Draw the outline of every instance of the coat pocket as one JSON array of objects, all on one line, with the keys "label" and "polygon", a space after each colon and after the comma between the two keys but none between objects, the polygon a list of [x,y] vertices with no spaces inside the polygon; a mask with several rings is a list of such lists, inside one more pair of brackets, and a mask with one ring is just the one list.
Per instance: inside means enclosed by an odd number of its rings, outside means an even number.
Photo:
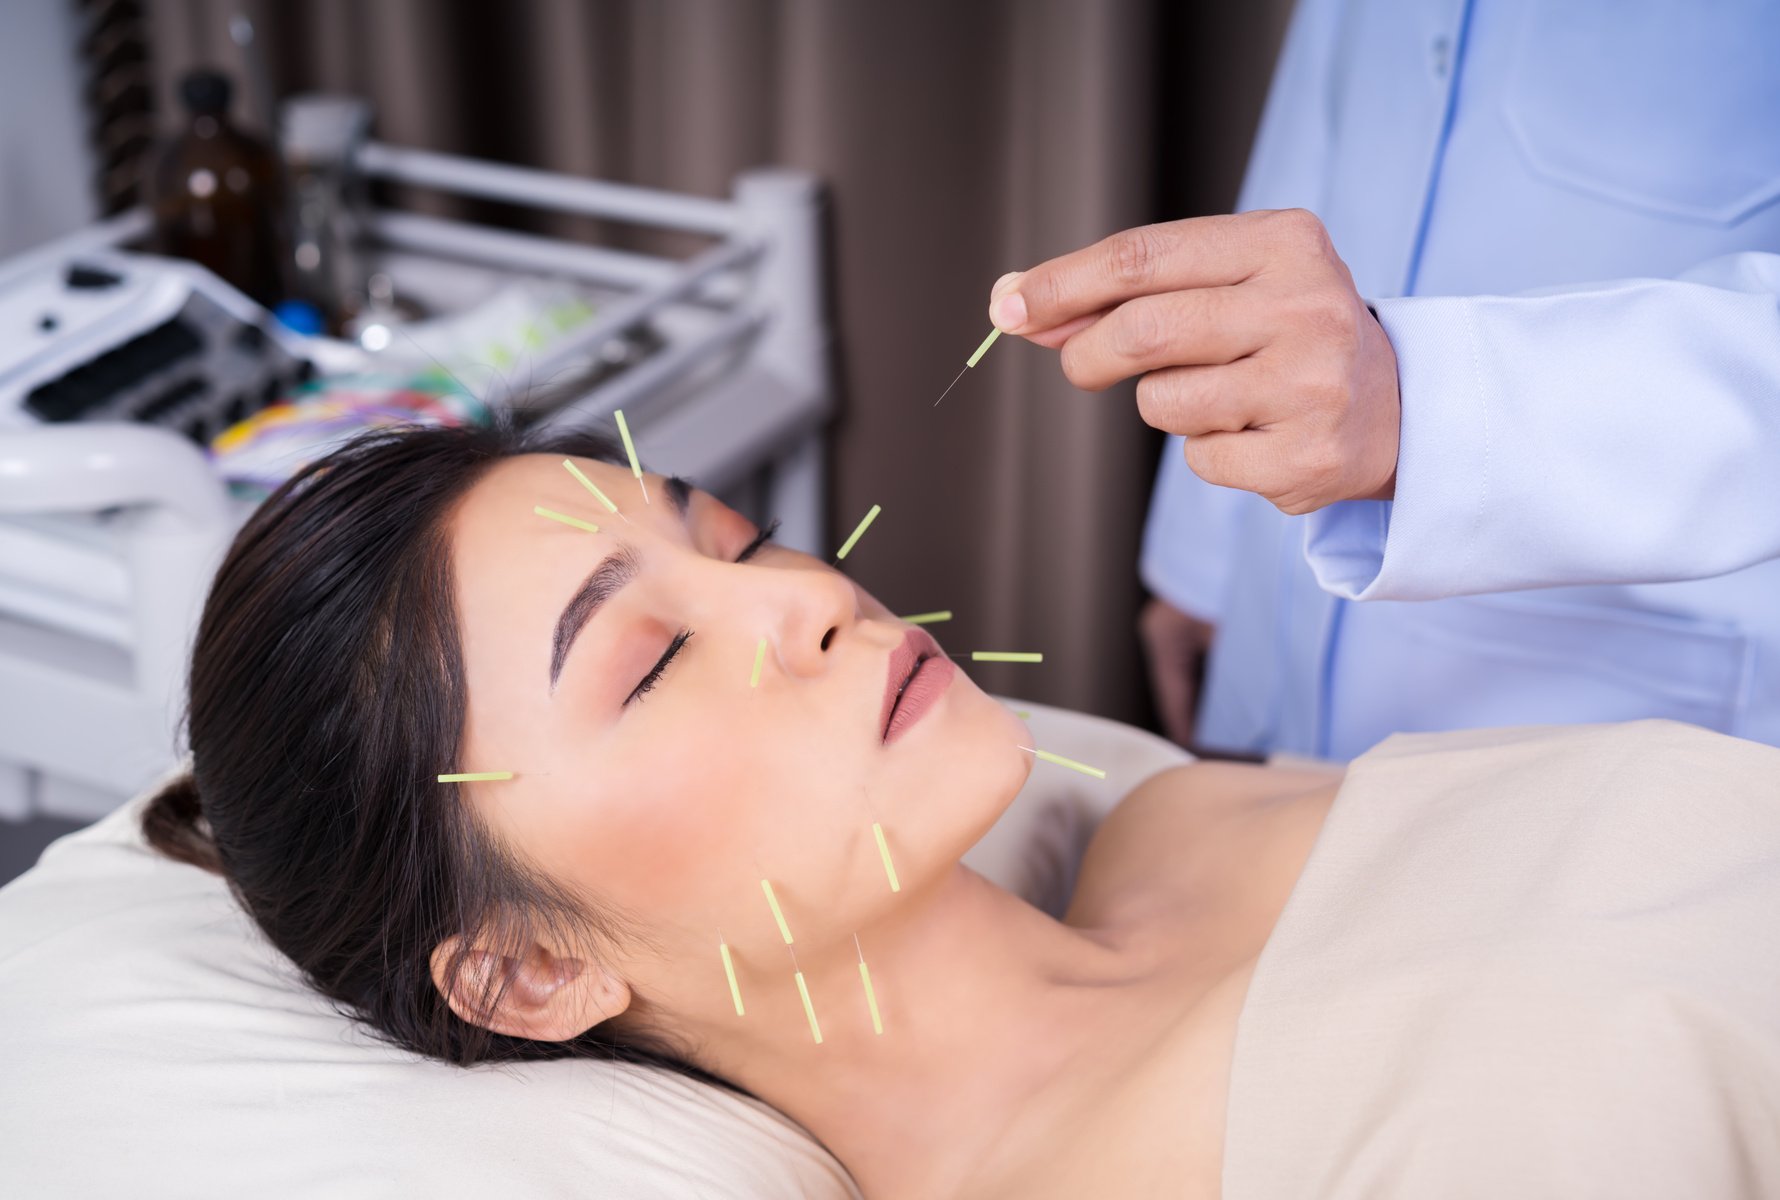
[{"label": "coat pocket", "polygon": [[1563,0],[1526,4],[1504,88],[1504,117],[1530,169],[1554,182],[1626,206],[1699,223],[1730,226],[1780,197],[1780,7],[1767,0]]}]

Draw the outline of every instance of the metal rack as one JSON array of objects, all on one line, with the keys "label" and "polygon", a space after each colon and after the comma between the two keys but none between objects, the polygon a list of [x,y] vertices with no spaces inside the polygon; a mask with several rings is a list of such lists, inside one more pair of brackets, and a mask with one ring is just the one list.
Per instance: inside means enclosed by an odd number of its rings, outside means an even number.
[{"label": "metal rack", "polygon": [[[824,427],[833,408],[822,285],[820,189],[808,174],[770,167],[741,174],[727,199],[693,196],[507,166],[366,141],[349,153],[356,176],[538,209],[702,235],[713,244],[682,261],[387,208],[361,213],[365,245],[397,279],[430,263],[500,277],[545,277],[591,285],[610,297],[600,311],[531,366],[542,376],[648,326],[657,348],[559,406],[521,418],[544,427],[605,421],[621,406],[652,469],[684,475],[749,512],[777,515],[786,544],[815,551],[824,537]],[[0,818],[21,819],[37,813],[92,820],[142,788],[174,763],[189,641],[215,562],[252,505],[232,498],[203,452],[171,431],[137,425],[71,423],[0,434]],[[148,216],[139,209],[38,248],[0,267],[0,282],[20,267],[137,241],[149,230]],[[523,402],[499,383],[481,397],[494,404]]]}]

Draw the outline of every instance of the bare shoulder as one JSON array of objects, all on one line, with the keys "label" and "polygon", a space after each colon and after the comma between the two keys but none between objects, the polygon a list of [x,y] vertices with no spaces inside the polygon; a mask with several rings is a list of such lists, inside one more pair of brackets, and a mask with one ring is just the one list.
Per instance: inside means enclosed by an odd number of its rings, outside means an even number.
[{"label": "bare shoulder", "polygon": [[1206,867],[1248,856],[1256,839],[1266,839],[1274,814],[1304,798],[1331,797],[1344,774],[1339,767],[1299,766],[1285,767],[1201,760],[1170,768],[1151,776],[1122,799],[1100,824],[1084,855],[1068,917],[1071,923],[1090,924],[1114,919],[1127,912],[1179,901],[1205,878]]}]

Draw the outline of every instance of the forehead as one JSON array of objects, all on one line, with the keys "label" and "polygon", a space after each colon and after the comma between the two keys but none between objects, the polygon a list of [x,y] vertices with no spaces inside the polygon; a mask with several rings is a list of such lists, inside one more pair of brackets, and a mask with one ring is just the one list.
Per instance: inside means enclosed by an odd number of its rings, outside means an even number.
[{"label": "forehead", "polygon": [[[509,557],[515,552],[563,547],[565,542],[610,551],[615,537],[684,536],[684,524],[658,478],[649,484],[649,503],[645,503],[639,484],[626,467],[580,457],[540,453],[505,458],[489,469],[466,494],[450,521],[453,543],[461,555]],[[567,458],[618,507],[622,516],[609,510],[563,466]],[[599,526],[598,535],[537,515],[537,506]]]},{"label": "forehead", "polygon": [[[512,456],[498,461],[468,490],[446,523],[453,561],[453,573],[460,597],[476,594],[490,572],[506,581],[521,576],[538,583],[571,579],[570,590],[597,563],[624,544],[645,554],[669,544],[708,554],[728,554],[753,535],[753,523],[715,497],[686,482],[677,480],[688,492],[683,516],[662,476],[645,475],[647,491],[626,466],[555,452]],[[614,514],[563,465],[567,459],[619,509]],[[597,526],[596,533],[536,513],[539,507]],[[570,592],[553,594],[559,607]]]},{"label": "forehead", "polygon": [[[447,523],[459,635],[471,702],[471,726],[506,735],[502,713],[521,714],[546,686],[553,630],[563,607],[601,561],[625,544],[648,556],[669,543],[684,547],[693,543],[693,534],[667,498],[658,476],[649,478],[651,503],[645,504],[638,483],[627,468],[579,457],[570,459],[624,514],[611,513],[563,466],[564,454],[520,455],[495,462],[463,497]],[[535,514],[538,506],[599,526],[595,534]],[[696,515],[703,506],[694,503],[688,507]]]},{"label": "forehead", "polygon": [[[620,509],[622,516],[606,509],[563,465],[564,454],[530,454],[503,459],[488,470],[467,493],[449,520],[454,575],[462,618],[473,627],[490,616],[515,616],[537,604],[552,603],[559,608],[586,574],[624,541],[634,545],[664,538],[685,544],[691,535],[657,479],[650,481],[650,503],[644,503],[639,485],[627,468],[584,458],[570,459]],[[536,514],[537,506],[598,526],[597,534]]]}]

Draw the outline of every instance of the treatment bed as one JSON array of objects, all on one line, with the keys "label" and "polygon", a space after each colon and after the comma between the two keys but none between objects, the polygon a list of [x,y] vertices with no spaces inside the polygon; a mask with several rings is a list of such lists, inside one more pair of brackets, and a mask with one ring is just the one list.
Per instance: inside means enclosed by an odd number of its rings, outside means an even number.
[{"label": "treatment bed", "polygon": [[[0,890],[0,1189],[11,1196],[105,1197],[374,1196],[564,1196],[728,1200],[829,1199],[859,1195],[842,1166],[800,1127],[764,1104],[651,1068],[581,1060],[461,1069],[409,1055],[371,1037],[298,980],[290,963],[266,942],[217,877],[149,850],[138,827],[147,791],[93,824],[51,844],[35,867]],[[1006,701],[1025,712],[1037,744],[1058,746],[1107,770],[1104,782],[1040,762],[1005,815],[964,859],[968,865],[1056,916],[1066,907],[1082,850],[1101,817],[1142,779],[1191,757],[1152,734],[1112,721],[1019,700]]]}]

